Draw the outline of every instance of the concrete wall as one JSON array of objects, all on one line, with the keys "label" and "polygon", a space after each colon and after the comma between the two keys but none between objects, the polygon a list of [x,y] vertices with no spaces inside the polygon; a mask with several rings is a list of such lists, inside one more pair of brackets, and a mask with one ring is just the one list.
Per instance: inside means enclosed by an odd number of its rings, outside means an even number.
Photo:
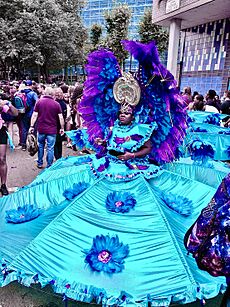
[{"label": "concrete wall", "polygon": [[[210,3],[215,0],[154,0],[153,3],[153,22],[159,24],[166,26],[169,26],[170,22],[171,19],[176,18],[181,18],[182,20],[182,28],[184,28],[184,24],[186,24],[187,22],[187,18],[190,12],[189,11],[193,12],[193,10],[201,7],[205,7],[205,5]],[[193,20],[197,18],[199,14],[199,9],[198,11],[196,10],[196,14],[191,13],[190,19],[193,15]],[[185,23],[183,21],[185,18]]]}]

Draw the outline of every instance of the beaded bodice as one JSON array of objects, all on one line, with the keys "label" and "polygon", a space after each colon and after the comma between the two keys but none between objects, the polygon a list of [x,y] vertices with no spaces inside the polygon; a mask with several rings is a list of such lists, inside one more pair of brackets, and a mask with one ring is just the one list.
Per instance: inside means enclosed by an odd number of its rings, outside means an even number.
[{"label": "beaded bodice", "polygon": [[149,140],[153,132],[156,127],[156,123],[148,124],[140,124],[135,122],[135,121],[129,125],[121,125],[119,121],[120,120],[117,120],[114,125],[110,139],[109,138],[107,149],[110,150],[115,150],[119,152],[131,151],[132,152],[138,151],[144,144],[145,142]]}]

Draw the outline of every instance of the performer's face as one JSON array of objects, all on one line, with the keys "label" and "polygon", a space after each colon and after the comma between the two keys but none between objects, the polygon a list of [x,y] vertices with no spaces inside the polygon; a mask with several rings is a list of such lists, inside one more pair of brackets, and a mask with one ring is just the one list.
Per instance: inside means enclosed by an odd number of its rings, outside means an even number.
[{"label": "performer's face", "polygon": [[121,124],[124,125],[128,125],[132,122],[133,118],[133,114],[129,112],[119,112],[119,119]]}]

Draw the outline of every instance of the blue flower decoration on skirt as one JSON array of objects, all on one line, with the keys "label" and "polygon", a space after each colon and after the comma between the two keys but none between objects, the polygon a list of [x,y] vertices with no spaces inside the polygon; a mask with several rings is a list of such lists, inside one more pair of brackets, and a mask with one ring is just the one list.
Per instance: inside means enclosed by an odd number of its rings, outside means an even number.
[{"label": "blue flower decoration on skirt", "polygon": [[215,151],[210,143],[202,141],[198,139],[195,139],[189,144],[188,149],[191,155],[191,159],[195,161],[194,162],[202,164],[206,164],[209,159],[213,159],[214,157]]},{"label": "blue flower decoration on skirt", "polygon": [[191,215],[193,207],[193,203],[187,198],[177,195],[170,193],[166,193],[168,194],[162,194],[161,197],[162,199],[168,207],[172,209],[178,213],[182,215],[187,216]]},{"label": "blue flower decoration on skirt", "polygon": [[88,251],[83,251],[86,255],[85,262],[89,264],[90,268],[94,271],[100,272],[102,271],[109,274],[117,273],[121,272],[124,268],[124,259],[128,256],[129,252],[129,245],[124,245],[121,241],[120,243],[117,235],[110,238],[109,234],[105,236],[104,235],[98,236],[93,239],[93,243],[91,249]]},{"label": "blue flower decoration on skirt", "polygon": [[215,125],[220,126],[221,116],[219,113],[216,113],[208,115],[204,121],[202,122]]},{"label": "blue flower decoration on skirt", "polygon": [[106,209],[109,211],[119,213],[126,213],[128,212],[135,207],[136,201],[132,194],[128,192],[113,192],[108,195],[106,201]]},{"label": "blue flower decoration on skirt", "polygon": [[67,200],[71,200],[75,198],[75,197],[81,193],[89,187],[89,184],[84,182],[81,182],[74,184],[72,188],[66,189],[63,194],[63,195]]},{"label": "blue flower decoration on skirt", "polygon": [[6,218],[6,222],[10,223],[14,223],[16,224],[26,222],[34,219],[38,217],[41,213],[41,209],[36,206],[38,205],[31,205],[27,204],[21,207],[20,206],[16,209],[7,210],[5,220]]}]

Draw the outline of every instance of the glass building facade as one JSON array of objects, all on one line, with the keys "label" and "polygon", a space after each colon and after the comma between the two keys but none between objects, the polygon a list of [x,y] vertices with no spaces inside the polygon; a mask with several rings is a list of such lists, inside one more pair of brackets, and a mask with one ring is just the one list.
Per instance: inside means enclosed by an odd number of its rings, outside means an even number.
[{"label": "glass building facade", "polygon": [[138,25],[141,17],[142,17],[146,8],[152,8],[152,0],[129,0],[123,1],[121,0],[118,2],[110,0],[88,0],[86,5],[82,13],[83,22],[88,29],[94,24],[99,24],[104,26],[105,22],[104,17],[104,13],[113,8],[117,4],[126,4],[130,7],[132,14],[129,30],[129,39],[138,39]]}]

